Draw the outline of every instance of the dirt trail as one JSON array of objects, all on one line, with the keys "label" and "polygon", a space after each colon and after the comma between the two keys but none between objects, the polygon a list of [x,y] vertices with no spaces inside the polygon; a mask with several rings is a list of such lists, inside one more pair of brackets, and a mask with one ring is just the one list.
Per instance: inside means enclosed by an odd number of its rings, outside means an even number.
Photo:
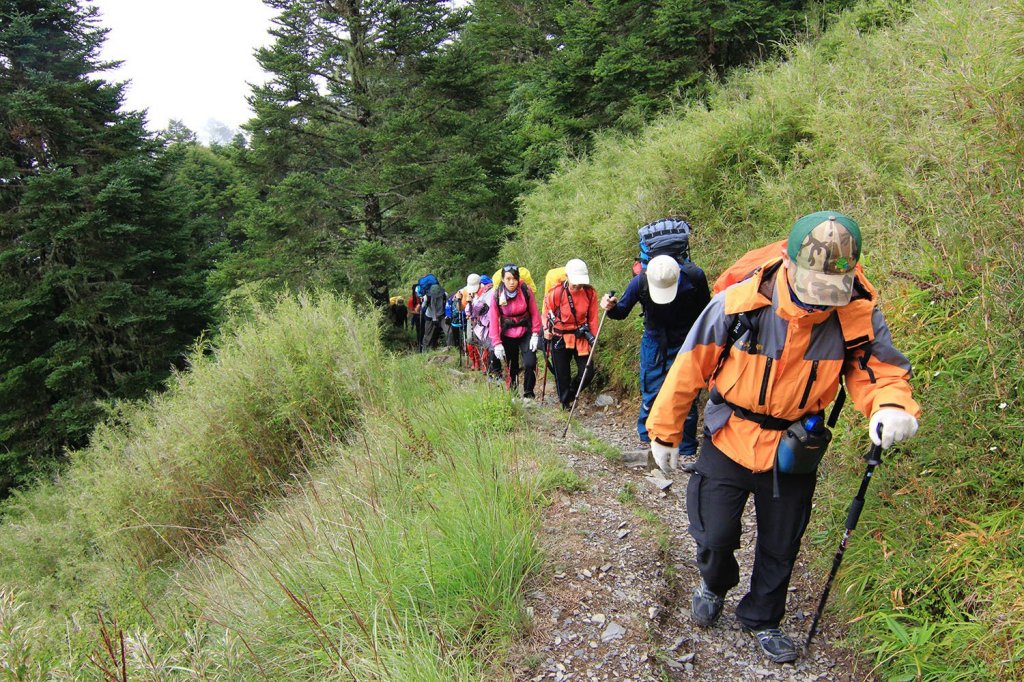
[{"label": "dirt trail", "polygon": [[[593,395],[583,398],[577,416],[584,428],[570,430],[565,442],[560,440],[565,416],[551,400],[529,406],[526,415],[535,428],[551,435],[566,463],[588,485],[585,491],[559,495],[544,512],[542,540],[548,561],[542,572],[526,589],[533,626],[512,655],[515,680],[873,680],[869,665],[834,644],[842,641],[842,628],[827,611],[811,652],[793,664],[776,665],[763,657],[752,637],[742,631],[732,614],[748,583],[752,561],[754,529],[751,503],[744,517],[744,535],[738,557],[742,570],[740,587],[728,595],[722,618],[710,629],[697,628],[689,618],[690,594],[700,578],[693,561],[694,545],[686,530],[685,489],[688,475],[680,469],[665,492],[647,478],[646,466],[633,466],[614,458],[614,453],[637,448],[633,401],[597,409]],[[803,551],[793,577],[784,628],[801,645],[819,599],[823,575],[809,575]]]}]

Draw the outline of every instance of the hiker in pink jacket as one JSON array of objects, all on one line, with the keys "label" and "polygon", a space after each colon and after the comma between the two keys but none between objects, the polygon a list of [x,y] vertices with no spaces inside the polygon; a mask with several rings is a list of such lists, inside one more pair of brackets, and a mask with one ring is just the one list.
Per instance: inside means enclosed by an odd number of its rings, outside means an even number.
[{"label": "hiker in pink jacket", "polygon": [[536,380],[536,353],[539,343],[541,328],[541,320],[534,294],[528,285],[520,282],[519,268],[513,264],[507,264],[502,269],[502,281],[495,284],[492,304],[488,313],[490,317],[489,333],[493,347],[493,355],[499,361],[508,363],[511,389],[517,388],[520,353],[524,372],[523,387],[523,398],[533,399]]}]

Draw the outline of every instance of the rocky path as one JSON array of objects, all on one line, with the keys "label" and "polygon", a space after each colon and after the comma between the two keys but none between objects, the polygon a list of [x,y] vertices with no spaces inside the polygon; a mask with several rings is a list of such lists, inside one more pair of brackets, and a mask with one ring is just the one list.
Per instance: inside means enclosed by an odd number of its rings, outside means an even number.
[{"label": "rocky path", "polygon": [[[545,510],[542,537],[547,563],[538,578],[526,588],[532,627],[512,655],[515,680],[837,680],[872,680],[870,664],[833,644],[842,640],[842,628],[827,613],[811,652],[791,664],[777,665],[765,659],[752,638],[740,629],[732,613],[744,590],[737,589],[728,595],[722,618],[712,629],[699,629],[689,618],[690,593],[700,578],[692,560],[695,547],[686,531],[685,489],[688,474],[676,471],[668,488],[647,475],[646,461],[630,462],[628,455],[638,445],[634,429],[636,405],[603,398],[613,404],[596,408],[591,395],[577,414],[583,428],[572,428],[563,442],[564,414],[551,403],[530,405],[526,415],[536,429],[549,434],[567,465],[586,483],[586,490],[559,494]],[[800,644],[804,639],[819,598],[823,576],[809,575],[803,551],[792,581],[785,629]],[[744,538],[738,556],[742,573],[740,588],[749,582],[754,530],[751,504],[744,518]]]}]

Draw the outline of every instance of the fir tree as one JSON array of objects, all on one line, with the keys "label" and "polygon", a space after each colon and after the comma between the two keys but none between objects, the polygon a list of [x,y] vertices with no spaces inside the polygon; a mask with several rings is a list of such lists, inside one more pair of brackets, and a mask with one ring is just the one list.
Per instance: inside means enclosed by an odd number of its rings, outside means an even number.
[{"label": "fir tree", "polygon": [[249,275],[276,277],[294,286],[319,278],[339,286],[365,286],[371,300],[384,305],[398,265],[441,245],[459,224],[488,213],[496,191],[479,157],[480,141],[472,139],[477,93],[452,80],[453,42],[467,15],[441,0],[267,0],[282,13],[276,21],[275,43],[256,54],[273,79],[255,91],[252,100],[257,117],[246,126],[252,132],[252,147],[243,159],[265,199],[247,222],[248,247],[240,262],[260,262],[266,269],[244,268]]},{"label": "fir tree", "polygon": [[77,0],[0,0],[0,312],[0,495],[40,466],[53,462],[65,447],[82,446],[101,411],[97,400],[138,397],[158,385],[207,321],[203,274],[196,269],[193,235],[178,214],[160,144],[147,136],[139,113],[121,113],[122,87],[92,76],[110,67],[96,58],[105,33],[97,27],[97,9]]}]

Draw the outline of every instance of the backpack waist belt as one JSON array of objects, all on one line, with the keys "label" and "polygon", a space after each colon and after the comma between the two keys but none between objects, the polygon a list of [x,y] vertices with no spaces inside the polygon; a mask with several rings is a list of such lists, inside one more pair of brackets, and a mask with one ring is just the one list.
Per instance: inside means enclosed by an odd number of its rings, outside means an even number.
[{"label": "backpack waist belt", "polygon": [[511,317],[502,317],[500,325],[502,330],[518,327],[527,327],[529,316],[525,314],[521,316]]},{"label": "backpack waist belt", "polygon": [[762,429],[780,431],[785,431],[793,424],[794,420],[788,419],[783,419],[769,415],[754,412],[747,409],[728,402],[724,398],[718,391],[716,386],[710,393],[710,401],[716,405],[725,404],[732,408],[733,412],[745,420],[752,421],[758,424]]},{"label": "backpack waist belt", "polygon": [[562,336],[569,335],[580,337],[582,338],[585,335],[581,333],[580,328],[566,329],[561,329],[556,327],[552,327],[551,332],[556,335]]}]

